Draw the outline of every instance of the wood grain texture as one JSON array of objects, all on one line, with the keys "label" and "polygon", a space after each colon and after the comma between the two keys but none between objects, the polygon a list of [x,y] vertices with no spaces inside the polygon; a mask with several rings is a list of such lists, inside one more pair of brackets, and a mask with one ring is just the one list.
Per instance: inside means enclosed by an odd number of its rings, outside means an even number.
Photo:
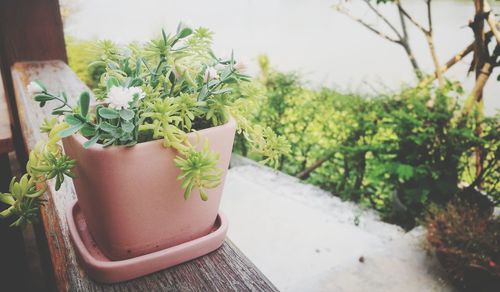
[{"label": "wood grain texture", "polygon": [[[45,195],[48,203],[41,209],[41,223],[45,232],[52,263],[56,289],[60,291],[276,291],[276,289],[262,273],[227,239],[222,247],[206,256],[194,260],[138,279],[118,284],[110,285],[100,284],[89,279],[79,264],[69,238],[67,225],[64,213],[66,208],[76,197],[72,182],[68,178],[59,191],[55,191],[51,182],[48,191]],[[60,61],[47,61],[45,62],[28,62],[15,64],[12,70],[12,74],[19,114],[21,121],[22,133],[27,149],[32,149],[36,142],[44,137],[38,130],[43,118],[50,115],[50,107],[40,108],[36,102],[32,100],[26,91],[26,87],[29,82],[36,79],[42,81],[50,91],[56,92],[65,91],[74,102],[82,90],[88,90],[71,69],[64,63]]]},{"label": "wood grain texture", "polygon": [[11,127],[11,119],[6,98],[5,97],[2,87],[0,83],[0,155],[13,151],[14,147],[13,146],[13,139]]},{"label": "wood grain texture", "polygon": [[12,116],[14,144],[18,159],[22,162],[26,162],[27,157],[25,157],[26,149],[23,149],[23,143],[19,127],[20,121],[14,99],[15,94],[12,85],[11,67],[14,63],[24,61],[39,61],[56,59],[60,60],[67,61],[62,22],[58,0],[0,0],[0,69],[10,112]]}]

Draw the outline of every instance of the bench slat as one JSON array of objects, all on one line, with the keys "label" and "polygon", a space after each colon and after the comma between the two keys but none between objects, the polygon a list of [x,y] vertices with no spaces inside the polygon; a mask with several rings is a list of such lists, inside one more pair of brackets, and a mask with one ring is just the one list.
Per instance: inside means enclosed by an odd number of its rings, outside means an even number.
[{"label": "bench slat", "polygon": [[4,154],[10,152],[14,150],[12,136],[10,115],[9,111],[6,97],[4,94],[4,90],[0,79],[0,154]]},{"label": "bench slat", "polygon": [[[59,191],[54,191],[54,183],[49,183],[49,191],[45,194],[47,202],[41,210],[41,222],[46,235],[47,243],[51,258],[56,287],[60,291],[163,291],[167,290],[198,291],[277,291],[273,285],[238,249],[228,238],[222,247],[206,256],[194,260],[132,281],[111,285],[100,284],[89,279],[78,263],[68,233],[68,229],[65,217],[65,209],[76,197],[73,184],[68,178]],[[68,66],[61,61],[45,61],[17,63],[13,66],[12,73],[23,137],[28,150],[32,149],[37,141],[44,137],[38,130],[44,118],[49,116],[51,109],[48,105],[42,109],[27,93],[27,84],[33,80],[40,80],[53,92],[65,91],[74,103],[80,92],[88,89]]]}]

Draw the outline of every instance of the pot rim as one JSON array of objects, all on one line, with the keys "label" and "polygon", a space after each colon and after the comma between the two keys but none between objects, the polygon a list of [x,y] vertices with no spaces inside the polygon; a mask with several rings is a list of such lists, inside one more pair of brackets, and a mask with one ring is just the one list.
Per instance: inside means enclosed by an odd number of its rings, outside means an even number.
[{"label": "pot rim", "polygon": [[[104,148],[102,144],[95,144],[90,147],[84,150],[101,151],[109,151],[114,149],[135,148],[139,147],[140,148],[157,143],[163,143],[163,138],[154,140],[138,143],[132,146],[120,145],[114,145]],[[199,135],[212,130],[216,129],[220,129],[232,127],[236,127],[236,121],[231,115],[226,123],[218,126],[207,128],[197,131],[187,133],[187,138],[196,137],[195,135]],[[65,138],[66,139],[71,137],[78,143],[81,145],[89,140],[79,133],[77,133]]]}]

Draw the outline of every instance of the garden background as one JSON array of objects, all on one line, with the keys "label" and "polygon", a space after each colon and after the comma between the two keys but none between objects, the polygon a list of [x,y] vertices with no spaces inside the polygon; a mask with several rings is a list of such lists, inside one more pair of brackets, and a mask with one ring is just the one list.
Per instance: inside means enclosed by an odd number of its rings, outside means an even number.
[{"label": "garden background", "polygon": [[[301,178],[347,200],[352,200],[380,211],[384,218],[408,228],[413,227],[432,203],[443,204],[455,196],[461,183],[470,184],[480,175],[480,181],[475,182],[498,203],[499,195],[497,158],[500,84],[491,79],[484,91],[484,115],[479,118],[485,124],[480,135],[475,134],[478,113],[472,112],[460,122],[457,117],[463,110],[463,104],[474,83],[474,74],[467,74],[472,54],[459,61],[446,75],[446,83],[440,88],[435,83],[414,87],[419,83],[403,50],[335,10],[341,2],[329,1],[273,1],[264,4],[251,1],[217,1],[217,5],[197,2],[198,9],[191,9],[194,4],[182,1],[173,5],[154,1],[147,5],[136,6],[133,1],[123,1],[115,7],[113,18],[105,13],[105,1],[65,1],[63,7],[70,65],[91,88],[96,86],[100,72],[98,67],[88,66],[98,53],[97,40],[107,38],[120,43],[143,41],[155,35],[157,26],[173,27],[180,21],[212,29],[216,52],[234,51],[249,73],[255,77],[251,88],[256,105],[250,114],[255,122],[273,129],[287,138],[291,146],[290,154],[282,158],[276,169]],[[471,1],[436,1],[432,3],[436,53],[444,62],[473,39],[471,29],[463,26],[474,12]],[[424,74],[433,71],[432,59],[426,46],[425,35],[408,22],[411,46]],[[374,27],[390,36],[391,30],[361,1],[346,4],[351,14],[362,15],[366,23],[375,23]],[[421,21],[425,21],[425,2],[407,1],[403,6]],[[395,5],[389,3],[376,6],[392,22],[398,22]],[[234,151],[257,160],[261,158],[248,152],[244,139],[238,136]],[[478,174],[474,152],[480,146],[484,151],[484,174]],[[230,12],[225,18],[212,17],[220,5]],[[135,18],[141,21],[125,30],[119,28]],[[87,21],[90,17],[101,20],[94,22]]]},{"label": "garden background", "polygon": [[[432,24],[429,20],[427,1],[287,1],[273,0],[264,2],[223,0],[210,2],[178,1],[171,3],[145,0],[139,7],[134,1],[120,1],[110,15],[107,1],[63,1],[67,47],[70,65],[91,88],[96,86],[103,68],[88,65],[99,57],[99,40],[105,38],[120,43],[142,42],[157,35],[158,27],[173,28],[182,21],[194,27],[203,26],[214,32],[212,36],[217,54],[228,55],[233,49],[239,62],[254,79],[234,94],[247,94],[254,106],[246,114],[252,121],[264,127],[269,127],[288,140],[291,150],[276,163],[276,169],[318,186],[343,200],[354,201],[362,206],[376,210],[385,221],[397,224],[408,230],[421,224],[433,227],[432,222],[448,223],[456,238],[447,238],[452,241],[462,237],[458,229],[472,222],[484,224],[467,229],[480,250],[493,255],[498,263],[499,222],[492,225],[481,220],[489,217],[500,202],[499,169],[500,84],[497,80],[499,71],[493,71],[482,93],[481,102],[476,102],[474,94],[477,61],[470,52],[463,57],[459,53],[475,40],[470,24],[475,14],[474,1],[432,1]],[[263,158],[251,152],[243,137],[238,136],[235,143],[234,152],[258,161]],[[456,57],[450,69],[440,71],[438,64],[443,65]],[[492,40],[488,48],[498,59],[498,49]],[[453,243],[458,246],[472,242],[462,238]],[[474,257],[467,254],[460,259],[474,262]],[[437,236],[429,239],[432,244],[442,239]],[[496,11],[500,10],[499,4],[491,3]],[[479,261],[479,265],[492,265],[487,261]],[[498,268],[488,267],[498,274]],[[445,215],[435,210],[444,209]]]}]

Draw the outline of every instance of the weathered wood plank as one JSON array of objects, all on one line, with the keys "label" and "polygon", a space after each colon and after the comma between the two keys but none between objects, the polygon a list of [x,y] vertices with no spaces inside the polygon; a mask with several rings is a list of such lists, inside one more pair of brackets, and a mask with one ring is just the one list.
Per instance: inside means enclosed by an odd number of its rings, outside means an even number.
[{"label": "weathered wood plank", "polygon": [[[269,281],[229,240],[219,249],[208,255],[163,271],[158,272],[142,278],[118,284],[110,285],[99,284],[89,279],[78,263],[68,235],[67,225],[64,215],[65,208],[76,198],[72,183],[69,179],[56,193],[51,183],[49,190],[45,196],[48,201],[41,211],[42,226],[45,231],[52,262],[53,270],[57,289],[61,291],[275,291],[276,289]],[[12,73],[16,96],[16,100],[21,121],[22,132],[27,150],[32,149],[36,142],[44,136],[37,130],[44,119],[50,112],[50,107],[40,108],[37,103],[32,100],[26,90],[27,84],[32,80],[39,80],[46,84],[50,91],[65,91],[74,101],[81,91],[87,89],[70,68],[60,61],[18,63],[12,68]]]},{"label": "weathered wood plank", "polygon": [[1,84],[0,85],[0,155],[13,151],[14,147],[13,146],[13,139],[11,127],[11,119],[6,98]]},{"label": "weathered wood plank", "polygon": [[14,100],[14,90],[12,86],[11,66],[16,62],[25,61],[39,61],[57,59],[67,61],[64,39],[63,28],[58,0],[0,0],[0,69],[10,110],[12,115],[14,144],[18,159],[23,162],[26,162],[25,151],[23,148],[22,136],[19,130],[19,118]]}]

